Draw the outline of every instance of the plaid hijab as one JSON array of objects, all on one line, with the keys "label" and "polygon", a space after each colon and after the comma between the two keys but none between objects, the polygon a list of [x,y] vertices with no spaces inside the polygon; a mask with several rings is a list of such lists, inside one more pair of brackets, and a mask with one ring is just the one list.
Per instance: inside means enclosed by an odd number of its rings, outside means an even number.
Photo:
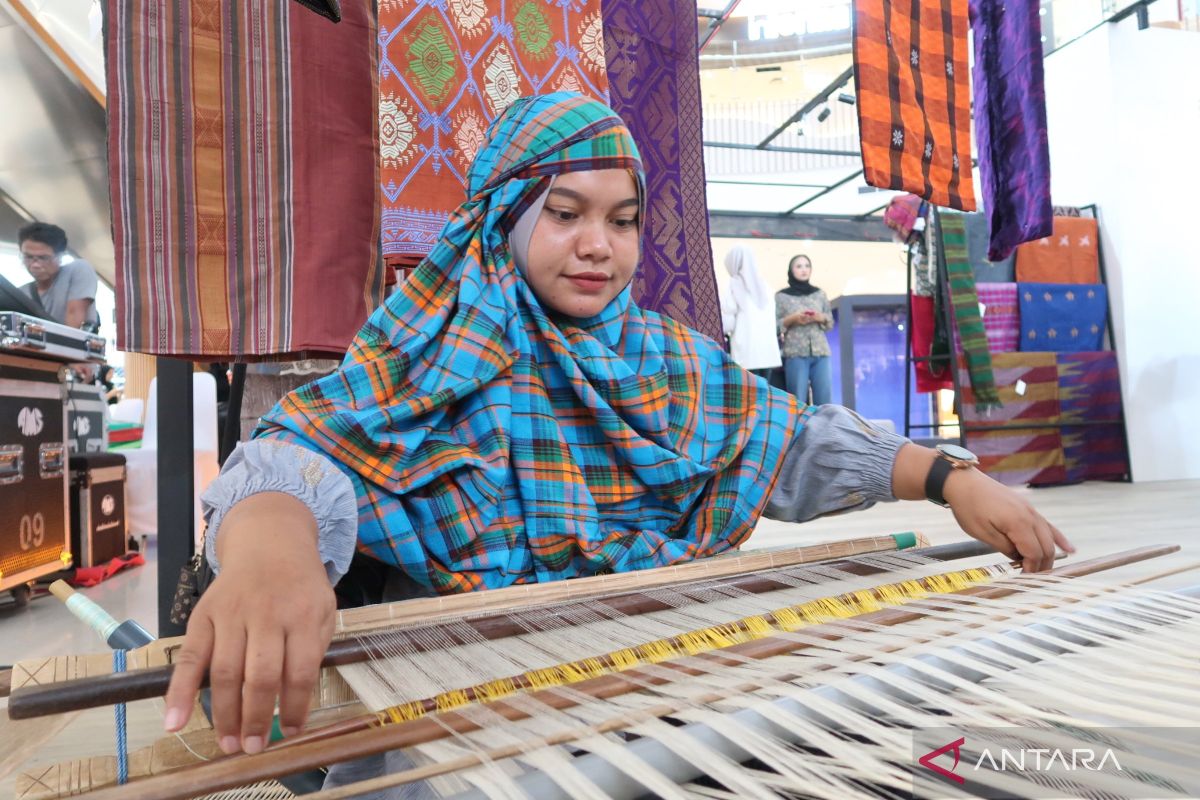
[{"label": "plaid hijab", "polygon": [[632,302],[628,286],[594,319],[570,319],[543,307],[512,262],[506,238],[515,220],[535,201],[554,175],[572,171],[614,168],[631,170],[644,198],[644,176],[637,150],[622,120],[603,104],[569,92],[520,99],[494,122],[469,174],[469,197],[450,218],[435,249],[363,327],[338,372],[291,393],[265,418],[259,433],[288,439],[331,456],[354,483],[359,503],[359,547],[441,594],[665,565],[727,550],[747,538],[773,486],[776,469],[804,418],[790,396],[737,367],[713,341]]}]

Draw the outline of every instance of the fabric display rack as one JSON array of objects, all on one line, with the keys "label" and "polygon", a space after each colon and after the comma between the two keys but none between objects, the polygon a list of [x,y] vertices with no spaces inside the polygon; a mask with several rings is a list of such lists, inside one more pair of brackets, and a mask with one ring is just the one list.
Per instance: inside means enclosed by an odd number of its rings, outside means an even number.
[{"label": "fabric display rack", "polygon": [[1130,480],[1130,472],[1120,384],[1096,207],[1056,208],[1052,235],[1020,246],[1012,256],[1001,262],[987,261],[987,217],[932,209],[923,239],[910,245],[909,260],[906,391],[915,376],[918,393],[952,389],[957,422],[912,423],[912,409],[905,408],[905,435],[927,430],[934,440],[953,441],[955,437],[937,435],[945,428],[958,428],[957,441],[978,454],[983,471],[1006,484],[1050,485],[1095,480]]}]

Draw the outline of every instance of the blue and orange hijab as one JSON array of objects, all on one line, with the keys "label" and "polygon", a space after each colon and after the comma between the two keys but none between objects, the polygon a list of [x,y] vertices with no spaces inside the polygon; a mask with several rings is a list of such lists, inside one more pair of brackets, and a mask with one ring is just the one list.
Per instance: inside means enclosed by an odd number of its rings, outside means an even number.
[{"label": "blue and orange hijab", "polygon": [[737,367],[715,342],[658,314],[637,307],[627,286],[599,316],[584,320],[560,317],[542,306],[513,264],[506,237],[515,219],[538,198],[554,174],[612,167],[633,171],[644,198],[644,174],[634,142],[621,119],[603,104],[569,92],[520,99],[494,122],[469,174],[469,199],[452,214],[435,249],[362,328],[338,372],[287,395],[265,419],[258,435],[283,438],[328,455],[352,479],[358,498],[360,548],[439,594],[665,565],[725,551],[746,539],[768,497],[784,453],[804,419],[793,398]]}]

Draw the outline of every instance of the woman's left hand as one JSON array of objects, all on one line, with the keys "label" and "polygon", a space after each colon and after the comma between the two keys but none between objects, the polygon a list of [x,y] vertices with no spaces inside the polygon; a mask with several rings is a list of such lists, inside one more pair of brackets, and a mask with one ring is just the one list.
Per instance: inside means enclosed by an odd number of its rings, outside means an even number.
[{"label": "woman's left hand", "polygon": [[1025,572],[1047,571],[1053,566],[1057,547],[1073,554],[1075,548],[1060,530],[1050,523],[1025,499],[1012,489],[998,482],[976,469],[953,470],[946,480],[943,494],[961,528],[967,533],[1022,563]]}]

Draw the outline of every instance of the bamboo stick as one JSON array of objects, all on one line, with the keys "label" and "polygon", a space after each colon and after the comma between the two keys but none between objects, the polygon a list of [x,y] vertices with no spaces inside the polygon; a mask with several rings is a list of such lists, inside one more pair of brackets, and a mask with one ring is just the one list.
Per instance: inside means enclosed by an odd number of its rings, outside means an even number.
[{"label": "bamboo stick", "polygon": [[[174,664],[17,689],[11,693],[8,712],[11,719],[27,719],[45,715],[163,696],[169,686]],[[388,641],[394,633],[390,632],[377,637],[365,635],[332,641],[321,667],[340,666],[386,655]],[[585,602],[602,602],[619,615],[629,616],[670,609],[671,605],[638,590]],[[483,639],[496,640],[525,633],[526,629],[506,611],[463,620]],[[994,551],[982,542],[969,541],[921,549],[915,552],[934,560],[944,561],[985,555]],[[750,593],[760,593],[785,589],[789,586],[771,578],[772,570],[732,577],[721,585]],[[824,564],[851,574],[865,576],[884,573],[885,569],[846,560],[835,560]],[[456,644],[466,644],[478,639],[458,636],[436,622],[413,630],[415,635],[424,629],[437,632],[443,640],[449,637]],[[419,651],[437,647],[424,643],[418,634],[410,637],[410,644]],[[207,674],[200,686],[209,686]]]},{"label": "bamboo stick", "polygon": [[[403,723],[350,733],[333,739],[272,748],[253,756],[235,755],[181,771],[87,794],[93,800],[183,800],[325,765],[418,745],[450,736],[479,730],[482,725],[454,711]],[[665,668],[687,676],[704,672],[685,663],[662,662],[652,674],[636,669],[603,676],[574,685],[569,697],[552,688],[528,694],[553,710],[573,707],[579,693],[601,700],[669,682],[660,672]],[[1177,552],[1178,546],[1164,545],[1143,547],[1054,569],[1051,574],[1060,577],[1080,577]],[[783,638],[765,638],[729,647],[705,656],[714,663],[735,666],[747,658],[759,660],[807,649],[807,644]],[[900,607],[866,614],[856,619],[866,624],[892,626],[927,616],[924,611]],[[988,599],[1014,595],[1020,588],[991,586],[964,590],[958,594]],[[488,707],[508,720],[526,719],[529,713],[500,699]],[[806,629],[807,636],[834,641],[843,637],[841,633],[821,625]]]}]

